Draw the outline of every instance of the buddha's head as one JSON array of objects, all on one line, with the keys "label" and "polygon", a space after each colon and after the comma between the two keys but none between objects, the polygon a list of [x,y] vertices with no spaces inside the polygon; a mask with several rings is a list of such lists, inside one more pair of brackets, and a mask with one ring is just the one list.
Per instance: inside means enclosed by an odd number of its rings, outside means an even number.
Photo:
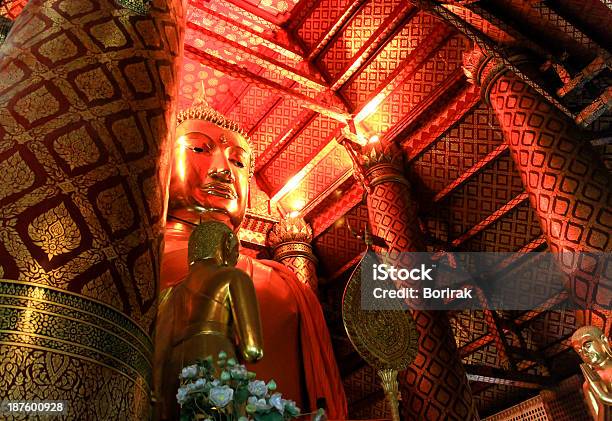
[{"label": "buddha's head", "polygon": [[184,200],[188,207],[200,213],[201,220],[215,220],[226,223],[235,233],[240,226],[246,211],[250,178],[254,167],[254,162],[248,136],[237,124],[227,119],[203,101],[179,113],[177,131],[177,150],[183,166],[179,171],[183,187]]},{"label": "buddha's head", "polygon": [[573,335],[571,339],[571,343],[573,348],[586,363],[596,366],[601,366],[612,357],[612,352],[607,338],[601,330],[594,326],[585,326],[578,329]]}]

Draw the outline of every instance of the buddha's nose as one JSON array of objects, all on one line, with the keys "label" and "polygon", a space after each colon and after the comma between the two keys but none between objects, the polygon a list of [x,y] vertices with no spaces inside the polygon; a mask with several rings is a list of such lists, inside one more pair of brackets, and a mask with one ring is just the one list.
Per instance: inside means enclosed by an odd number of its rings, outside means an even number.
[{"label": "buddha's nose", "polygon": [[230,164],[227,158],[221,153],[215,153],[212,158],[211,164],[209,168],[208,175],[214,180],[223,182],[228,183],[234,183],[234,178],[232,172],[230,168]]},{"label": "buddha's nose", "polygon": [[230,170],[226,168],[227,169],[220,169],[212,167],[211,167],[208,173],[208,174],[212,179],[216,181],[220,181],[226,183],[230,183],[230,184],[234,182],[234,178]]}]

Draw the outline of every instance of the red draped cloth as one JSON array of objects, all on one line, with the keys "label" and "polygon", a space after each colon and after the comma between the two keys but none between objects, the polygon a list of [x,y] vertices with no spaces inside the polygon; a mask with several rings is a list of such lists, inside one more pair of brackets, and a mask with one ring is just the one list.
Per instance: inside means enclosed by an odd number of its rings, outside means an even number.
[{"label": "red draped cloth", "polygon": [[[237,266],[253,277],[261,313],[264,341],[264,358],[257,363],[248,365],[249,369],[257,373],[257,378],[265,380],[274,379],[284,398],[295,400],[304,412],[316,410],[317,399],[324,398],[327,405],[327,414],[330,419],[347,419],[347,403],[338,368],[334,357],[330,338],[319,301],[310,288],[300,282],[292,271],[276,261],[257,260],[241,255]],[[181,234],[181,239],[171,236],[166,238],[166,252],[162,261],[161,282],[162,289],[176,284],[187,276],[187,239]]]}]

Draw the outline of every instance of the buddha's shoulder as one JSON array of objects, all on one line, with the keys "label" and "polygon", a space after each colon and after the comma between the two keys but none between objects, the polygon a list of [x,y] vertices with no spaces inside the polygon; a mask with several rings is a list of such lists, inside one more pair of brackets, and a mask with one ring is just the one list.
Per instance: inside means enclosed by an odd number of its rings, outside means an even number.
[{"label": "buddha's shoulder", "polygon": [[265,260],[261,261],[253,257],[241,254],[238,262],[237,267],[245,271],[254,278],[269,278],[277,276],[294,276],[290,270],[283,267],[275,262]]}]

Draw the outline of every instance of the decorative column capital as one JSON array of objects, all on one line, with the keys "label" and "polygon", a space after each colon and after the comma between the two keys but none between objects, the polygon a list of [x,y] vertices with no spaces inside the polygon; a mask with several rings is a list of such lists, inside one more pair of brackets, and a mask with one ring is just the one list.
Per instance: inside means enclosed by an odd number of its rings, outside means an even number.
[{"label": "decorative column capital", "polygon": [[[484,50],[476,44],[473,50],[469,51],[463,53],[463,70],[469,82],[481,87],[481,94],[484,101],[488,103],[490,91],[492,87],[499,77],[503,75],[507,69],[506,64],[499,55]],[[514,64],[527,61],[527,56],[515,50],[510,52],[508,59]]]},{"label": "decorative column capital", "polygon": [[268,235],[268,245],[272,248],[274,260],[281,261],[286,258],[293,257],[304,257],[316,263],[317,260],[313,253],[311,243],[313,239],[313,231],[310,225],[304,221],[303,217],[287,215],[277,223],[273,227]]},{"label": "decorative column capital", "polygon": [[369,143],[361,147],[353,142],[349,141],[343,142],[352,159],[356,171],[359,175],[366,188],[370,189],[381,183],[388,182],[398,182],[410,186],[404,175],[404,158],[401,149],[393,142],[381,140],[380,141]]}]

